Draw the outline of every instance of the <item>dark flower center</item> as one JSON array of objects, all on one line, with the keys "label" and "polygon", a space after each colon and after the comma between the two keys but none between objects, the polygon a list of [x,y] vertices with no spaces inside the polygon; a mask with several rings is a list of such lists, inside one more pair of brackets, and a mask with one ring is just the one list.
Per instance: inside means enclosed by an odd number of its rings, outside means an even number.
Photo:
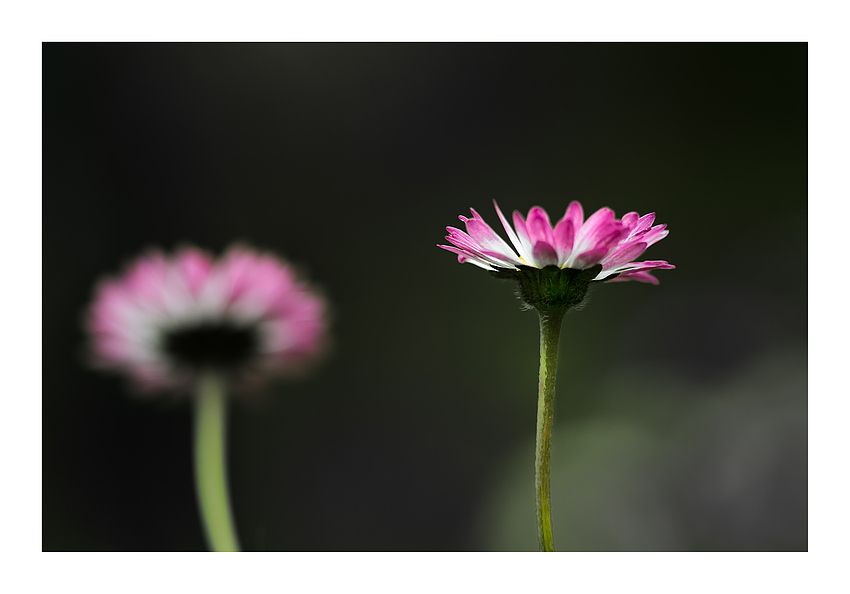
[{"label": "dark flower center", "polygon": [[178,364],[194,368],[209,368],[232,369],[246,363],[256,354],[259,343],[259,338],[255,327],[238,325],[228,322],[214,322],[174,330],[165,335],[164,349]]}]

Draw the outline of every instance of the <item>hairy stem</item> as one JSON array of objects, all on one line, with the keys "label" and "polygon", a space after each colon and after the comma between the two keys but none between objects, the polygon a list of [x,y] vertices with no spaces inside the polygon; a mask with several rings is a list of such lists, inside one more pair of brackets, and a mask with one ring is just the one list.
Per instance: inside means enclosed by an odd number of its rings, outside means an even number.
[{"label": "hairy stem", "polygon": [[563,312],[538,310],[540,318],[540,364],[535,466],[538,535],[540,550],[544,552],[551,552],[555,550],[551,522],[550,497],[550,454],[554,413],[554,403],[556,374],[558,358],[558,349]]}]

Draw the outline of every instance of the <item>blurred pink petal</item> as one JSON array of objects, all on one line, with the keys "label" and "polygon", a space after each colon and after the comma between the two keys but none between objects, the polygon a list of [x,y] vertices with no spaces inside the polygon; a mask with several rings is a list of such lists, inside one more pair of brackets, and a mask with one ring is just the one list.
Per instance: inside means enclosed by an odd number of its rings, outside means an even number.
[{"label": "blurred pink petal", "polygon": [[213,371],[227,375],[239,384],[256,383],[272,375],[296,372],[318,357],[323,349],[327,327],[327,304],[314,290],[298,279],[287,263],[270,254],[263,254],[244,246],[234,246],[219,260],[194,247],[183,248],[170,258],[156,252],[144,256],[129,265],[123,275],[98,283],[86,320],[93,362],[96,367],[117,370],[127,374],[144,390],[186,387],[199,372]]}]

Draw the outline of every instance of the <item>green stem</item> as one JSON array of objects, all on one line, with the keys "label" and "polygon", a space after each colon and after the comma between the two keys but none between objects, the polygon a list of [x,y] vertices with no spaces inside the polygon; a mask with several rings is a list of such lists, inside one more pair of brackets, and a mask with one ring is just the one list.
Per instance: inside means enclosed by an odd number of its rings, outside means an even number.
[{"label": "green stem", "polygon": [[550,453],[554,412],[554,401],[559,339],[564,312],[538,310],[540,318],[540,365],[535,468],[538,535],[540,550],[544,552],[551,552],[555,550],[551,522],[550,499]]},{"label": "green stem", "polygon": [[197,495],[208,545],[211,551],[240,551],[235,531],[227,487],[227,476],[225,462],[227,399],[226,399],[224,380],[213,374],[205,374],[200,377],[196,386],[195,411],[195,474]]}]

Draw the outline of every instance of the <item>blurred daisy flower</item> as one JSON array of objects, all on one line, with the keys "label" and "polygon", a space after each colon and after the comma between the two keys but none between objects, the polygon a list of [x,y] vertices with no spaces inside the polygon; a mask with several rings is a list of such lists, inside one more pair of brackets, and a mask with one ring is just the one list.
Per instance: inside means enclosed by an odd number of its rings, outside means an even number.
[{"label": "blurred daisy flower", "polygon": [[326,302],[296,275],[288,264],[277,257],[237,245],[217,260],[197,248],[185,247],[171,257],[153,251],[130,264],[122,275],[99,282],[86,319],[93,365],[127,374],[142,391],[167,390],[193,393],[195,481],[201,517],[210,550],[219,551],[240,551],[228,492],[225,447],[228,390],[255,388],[270,376],[300,372],[322,353],[327,326]]},{"label": "blurred daisy flower", "polygon": [[326,303],[314,291],[298,278],[287,264],[274,256],[240,246],[231,248],[219,261],[195,247],[182,248],[172,258],[154,251],[130,264],[121,276],[103,281],[97,286],[86,324],[91,336],[91,348],[94,366],[125,372],[141,390],[169,389],[182,390],[191,387],[202,373],[216,372],[237,386],[255,386],[270,376],[298,372],[322,352],[326,328]]},{"label": "blurred daisy flower", "polygon": [[561,220],[553,227],[545,210],[539,207],[533,207],[525,220],[519,212],[513,212],[513,228],[494,201],[496,210],[513,248],[492,229],[475,210],[470,209],[474,218],[460,217],[468,232],[452,227],[446,227],[449,234],[446,238],[453,246],[438,246],[457,254],[460,262],[468,262],[491,271],[502,269],[517,269],[521,266],[540,268],[555,266],[562,269],[584,270],[601,263],[602,268],[592,281],[636,280],[658,284],[657,280],[648,272],[653,269],[671,269],[675,267],[665,261],[655,260],[640,262],[635,261],[647,248],[667,235],[666,225],[653,225],[655,213],[639,216],[636,212],[628,213],[618,221],[610,208],[601,208],[584,221],[581,203],[572,202]]}]

